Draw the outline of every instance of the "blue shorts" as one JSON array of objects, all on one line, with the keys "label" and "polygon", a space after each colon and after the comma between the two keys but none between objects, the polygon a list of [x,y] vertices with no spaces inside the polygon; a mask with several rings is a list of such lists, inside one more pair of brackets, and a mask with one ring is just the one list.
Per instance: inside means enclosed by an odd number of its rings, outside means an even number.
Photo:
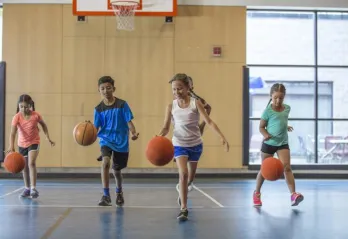
[{"label": "blue shorts", "polygon": [[188,147],[174,146],[174,158],[177,158],[181,156],[185,156],[189,158],[187,159],[190,161],[197,161],[199,160],[203,150],[203,144],[199,144],[199,145],[191,147]]}]

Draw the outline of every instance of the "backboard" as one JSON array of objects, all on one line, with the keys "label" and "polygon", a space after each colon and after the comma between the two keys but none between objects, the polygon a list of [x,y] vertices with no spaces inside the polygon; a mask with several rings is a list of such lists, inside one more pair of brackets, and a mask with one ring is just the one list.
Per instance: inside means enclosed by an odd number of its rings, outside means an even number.
[{"label": "backboard", "polygon": [[[177,0],[140,0],[140,5],[134,14],[137,16],[177,16]],[[76,16],[113,16],[114,13],[110,4],[110,0],[73,0],[73,14]]]}]

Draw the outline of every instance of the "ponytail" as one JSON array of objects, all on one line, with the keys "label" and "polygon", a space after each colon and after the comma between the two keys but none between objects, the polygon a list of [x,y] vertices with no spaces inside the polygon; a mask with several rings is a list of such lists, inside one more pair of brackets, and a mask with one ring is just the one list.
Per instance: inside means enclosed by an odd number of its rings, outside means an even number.
[{"label": "ponytail", "polygon": [[268,107],[272,100],[272,99],[271,97],[266,107]]},{"label": "ponytail", "polygon": [[201,100],[203,105],[207,104],[206,103],[206,101],[195,93],[193,90],[190,90],[191,96],[197,100]]}]

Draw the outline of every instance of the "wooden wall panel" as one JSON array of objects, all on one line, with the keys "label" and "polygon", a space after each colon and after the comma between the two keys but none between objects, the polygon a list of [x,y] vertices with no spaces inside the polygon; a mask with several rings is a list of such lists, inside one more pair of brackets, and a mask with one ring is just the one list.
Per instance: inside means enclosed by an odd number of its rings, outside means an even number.
[{"label": "wooden wall panel", "polygon": [[63,40],[63,58],[62,93],[96,93],[98,88],[97,83],[100,76],[103,75],[104,53],[104,38],[100,37],[65,37]]},{"label": "wooden wall panel", "polygon": [[2,59],[7,62],[7,78],[6,91],[9,93],[15,93],[22,94],[23,92],[48,93],[61,93],[61,82],[62,28],[62,5],[49,5],[31,4],[27,5],[5,4],[3,11],[3,55]]},{"label": "wooden wall panel", "polygon": [[105,72],[115,78],[116,82],[116,95],[128,101],[136,115],[162,116],[164,108],[171,96],[170,87],[168,82],[174,73],[173,68],[173,39],[169,38],[107,38],[106,44],[107,48],[106,53]]},{"label": "wooden wall panel", "polygon": [[[231,62],[246,63],[246,11],[245,7],[213,7],[191,6],[179,6],[179,17],[176,18],[175,25],[175,58],[176,62],[180,61],[185,62],[200,62],[204,61],[215,62]],[[222,47],[222,58],[216,58],[212,57],[212,46],[217,45]]]},{"label": "wooden wall panel", "polygon": [[105,33],[105,17],[97,17],[99,16],[91,17],[86,17],[87,21],[85,22],[78,22],[77,20],[77,16],[73,16],[72,13],[72,6],[70,5],[63,5],[63,36],[66,37],[104,37]]}]

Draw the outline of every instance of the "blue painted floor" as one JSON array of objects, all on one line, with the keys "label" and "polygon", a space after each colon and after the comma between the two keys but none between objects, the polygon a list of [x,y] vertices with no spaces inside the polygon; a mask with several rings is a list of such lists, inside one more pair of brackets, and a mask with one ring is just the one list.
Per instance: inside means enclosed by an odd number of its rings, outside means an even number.
[{"label": "blue painted floor", "polygon": [[[153,239],[157,238],[172,239],[184,238],[215,239],[293,239],[343,239],[348,238],[347,222],[348,204],[348,180],[296,180],[297,190],[303,194],[306,199],[297,207],[290,207],[290,196],[284,180],[280,180],[276,182],[265,182],[262,192],[263,207],[259,209],[252,207],[252,196],[255,180],[198,179],[195,183],[196,188],[189,194],[189,220],[185,222],[177,222],[176,217],[179,212],[177,201],[176,181],[171,179],[124,179],[124,190],[125,204],[123,208],[97,206],[102,191],[99,180],[92,179],[88,180],[69,179],[63,180],[39,180],[37,189],[40,193],[40,197],[36,199],[20,199],[19,195],[22,191],[23,184],[21,180],[0,180],[0,239],[11,239],[24,238],[28,239],[45,238],[59,239],[66,238],[94,238]],[[115,197],[113,194],[112,199],[114,204]]]}]

